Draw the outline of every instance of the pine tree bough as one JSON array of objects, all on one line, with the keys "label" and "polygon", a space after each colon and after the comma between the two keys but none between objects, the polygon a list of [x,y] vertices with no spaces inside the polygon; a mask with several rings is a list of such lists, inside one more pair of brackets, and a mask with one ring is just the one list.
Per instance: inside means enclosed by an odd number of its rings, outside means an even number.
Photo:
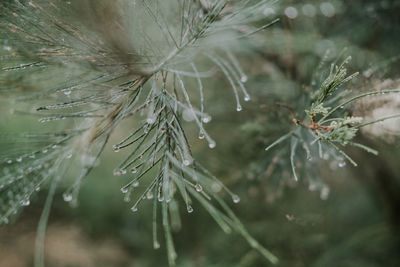
[{"label": "pine tree bough", "polygon": [[[263,20],[262,8],[272,5],[270,1],[202,1],[187,0],[81,1],[15,1],[0,3],[0,32],[11,48],[2,54],[1,93],[15,101],[15,115],[40,116],[39,122],[49,126],[46,133],[5,134],[1,137],[9,140],[10,149],[2,156],[0,186],[0,221],[5,223],[24,206],[29,206],[31,197],[44,185],[52,184],[39,227],[36,266],[43,266],[43,239],[50,206],[58,183],[68,173],[71,166],[80,166],[80,173],[75,181],[64,193],[64,200],[76,206],[82,182],[97,164],[114,130],[134,117],[139,124],[120,142],[113,146],[115,152],[128,151],[128,155],[114,171],[115,176],[130,174],[132,180],[121,189],[126,201],[130,202],[139,183],[146,183],[145,189],[132,203],[132,211],[137,211],[142,199],[154,199],[154,249],[160,246],[157,237],[157,211],[161,212],[169,263],[174,266],[176,257],[169,223],[176,194],[180,193],[189,214],[193,211],[191,204],[193,198],[200,202],[225,232],[236,230],[257,250],[271,262],[276,263],[278,259],[252,238],[218,193],[223,189],[236,204],[241,200],[193,158],[189,142],[181,121],[182,111],[189,111],[200,131],[199,138],[207,141],[210,148],[214,148],[216,144],[203,126],[211,120],[211,116],[204,112],[204,99],[202,78],[212,76],[215,71],[199,71],[195,63],[207,60],[220,69],[233,89],[237,111],[241,111],[240,92],[246,102],[251,99],[244,85],[247,79],[233,53],[241,40],[272,24],[269,20],[260,28],[253,27],[251,23]],[[196,109],[191,101],[196,92],[187,88],[189,78],[197,83],[200,96],[200,110]],[[29,146],[17,145],[27,141]],[[145,179],[151,172],[152,180]]]},{"label": "pine tree bough", "polygon": [[[43,131],[12,134],[0,132],[0,223],[5,224],[24,207],[30,205],[33,196],[45,186],[50,188],[39,224],[36,246],[35,266],[44,266],[44,237],[52,202],[58,187],[71,176],[77,177],[63,193],[64,200],[74,206],[78,206],[79,194],[83,182],[92,183],[87,177],[100,162],[103,152],[109,148],[125,157],[109,174],[130,179],[121,189],[125,201],[131,204],[132,213],[138,211],[143,201],[151,201],[153,205],[153,248],[160,249],[159,228],[163,229],[169,264],[174,267],[177,256],[171,230],[172,218],[177,217],[179,204],[189,213],[194,212],[192,200],[196,200],[226,233],[237,232],[255,249],[271,263],[277,263],[278,259],[251,236],[220,195],[229,195],[233,203],[240,203],[240,197],[234,193],[193,157],[190,138],[186,132],[184,120],[191,121],[197,126],[198,138],[205,141],[210,149],[216,148],[216,142],[207,132],[206,125],[213,118],[204,110],[207,97],[205,78],[214,79],[219,71],[226,80],[226,87],[232,91],[236,112],[243,110],[241,101],[251,101],[245,84],[248,78],[236,57],[244,41],[251,42],[254,35],[277,22],[267,18],[275,1],[267,0],[119,0],[115,1],[95,0],[52,1],[48,0],[10,0],[0,2],[0,37],[4,46],[0,53],[0,93],[2,98],[13,101],[13,116],[34,119],[35,123],[43,126]],[[354,141],[360,128],[400,116],[392,114],[365,122],[362,117],[350,115],[349,105],[358,100],[371,96],[400,93],[399,88],[383,89],[354,95],[348,90],[341,90],[359,74],[348,75],[347,66],[351,58],[347,58],[340,64],[332,63],[325,78],[319,82],[312,80],[308,90],[300,92],[302,100],[293,105],[280,102],[276,105],[290,112],[290,129],[264,150],[269,150],[288,141],[287,149],[272,155],[271,165],[261,172],[272,173],[276,164],[283,158],[290,168],[289,174],[297,181],[312,175],[318,160],[333,159],[339,167],[344,167],[347,161],[357,167],[357,163],[343,150],[349,145],[377,155],[376,150]],[[321,198],[326,198],[330,189],[309,179],[310,187],[321,191]],[[323,59],[314,76],[320,76],[327,58]],[[125,136],[121,141],[110,144],[116,134]],[[287,7],[296,14],[285,14],[291,19],[297,16],[297,9]],[[299,156],[300,147],[306,154]],[[299,164],[298,159],[308,159]]]},{"label": "pine tree bough", "polygon": [[[299,176],[296,169],[296,157],[298,144],[302,143],[304,151],[308,160],[303,163],[303,173],[306,174],[312,171],[314,163],[313,159],[318,157],[322,160],[328,160],[331,156],[338,162],[338,166],[342,167],[346,166],[346,161],[350,162],[353,166],[357,167],[358,165],[343,149],[347,146],[352,146],[373,154],[378,156],[378,151],[372,148],[354,141],[359,129],[365,126],[386,120],[400,117],[400,114],[395,114],[363,123],[363,118],[355,116],[348,116],[349,112],[347,106],[358,100],[371,96],[389,94],[396,94],[400,93],[399,89],[382,90],[369,92],[354,96],[346,99],[351,92],[350,91],[342,90],[344,85],[358,75],[357,73],[347,76],[347,70],[346,66],[350,61],[352,57],[347,57],[339,66],[332,63],[329,74],[320,86],[311,86],[313,90],[307,94],[307,103],[311,106],[306,109],[303,107],[299,107],[306,115],[303,121],[295,117],[292,120],[296,127],[288,133],[280,137],[264,150],[269,150],[278,145],[290,139],[290,148],[287,152],[292,168],[293,177],[297,181]],[[327,187],[322,185],[317,186],[314,182],[310,181],[310,188],[320,187],[321,195]],[[331,108],[327,105],[336,105]]]}]

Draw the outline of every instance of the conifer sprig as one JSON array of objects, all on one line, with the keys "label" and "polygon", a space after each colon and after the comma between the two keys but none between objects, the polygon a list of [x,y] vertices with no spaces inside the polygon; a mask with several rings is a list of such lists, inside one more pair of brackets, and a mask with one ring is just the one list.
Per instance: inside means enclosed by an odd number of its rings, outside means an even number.
[{"label": "conifer sprig", "polygon": [[[309,98],[311,103],[309,108],[304,110],[306,115],[304,119],[300,120],[296,118],[292,119],[296,126],[293,130],[282,136],[265,149],[268,150],[290,139],[290,160],[293,175],[296,181],[299,179],[296,169],[296,164],[295,160],[298,144],[302,143],[308,159],[312,160],[315,158],[312,154],[313,150],[322,159],[329,159],[330,154],[338,163],[339,167],[344,167],[347,161],[355,166],[359,165],[343,150],[347,146],[352,146],[373,154],[377,155],[378,151],[365,145],[358,143],[354,141],[360,128],[369,125],[382,121],[399,117],[400,115],[396,114],[368,122],[363,122],[363,117],[349,116],[349,111],[345,108],[355,101],[365,97],[384,94],[400,93],[400,89],[374,91],[356,95],[347,99],[348,95],[347,91],[340,91],[344,85],[358,75],[358,72],[347,76],[347,70],[346,66],[350,61],[350,56],[339,65],[332,64],[330,70],[328,77],[324,80],[319,88],[315,92],[311,92]],[[313,164],[306,161],[304,169]]]},{"label": "conifer sprig", "polygon": [[[29,205],[31,197],[44,183],[52,183],[51,189],[39,230],[38,240],[42,240],[51,201],[58,183],[52,182],[63,178],[69,164],[80,171],[77,177],[64,194],[64,200],[76,206],[83,181],[98,164],[113,132],[123,123],[133,118],[139,123],[122,140],[113,146],[115,152],[127,152],[127,156],[114,171],[114,176],[130,175],[131,179],[121,190],[125,200],[132,203],[132,211],[137,211],[143,199],[154,199],[153,227],[154,247],[160,247],[157,232],[157,213],[160,208],[170,266],[175,264],[176,253],[173,245],[170,222],[177,203],[175,194],[180,193],[189,213],[194,212],[191,203],[193,198],[198,200],[225,232],[236,230],[256,249],[270,261],[274,263],[278,260],[252,238],[217,193],[223,189],[237,204],[240,199],[200,165],[193,157],[190,144],[181,120],[183,111],[191,116],[199,129],[199,138],[207,141],[211,149],[217,145],[204,127],[212,118],[204,110],[204,96],[202,78],[211,76],[215,71],[201,71],[196,67],[198,61],[207,59],[222,71],[233,90],[237,111],[241,111],[240,97],[249,102],[250,98],[244,83],[248,80],[233,52],[240,40],[272,24],[268,22],[258,29],[250,24],[264,18],[260,8],[271,5],[270,1],[196,1],[192,0],[144,1],[49,1],[45,0],[15,1],[0,3],[0,33],[11,49],[2,58],[1,71],[2,94],[16,101],[16,106],[24,108],[14,113],[32,116],[49,129],[62,129],[61,133],[29,134],[18,136],[29,145],[23,148],[16,143],[16,136],[9,136],[8,149],[3,157],[0,196],[0,218],[3,223],[23,206]],[[192,79],[197,83],[200,94],[200,109],[195,108],[191,100],[194,95],[187,85],[187,79]],[[43,266],[43,255],[37,255],[35,265]],[[145,184],[143,192],[137,192],[139,183]],[[38,253],[44,253],[39,246]]]}]

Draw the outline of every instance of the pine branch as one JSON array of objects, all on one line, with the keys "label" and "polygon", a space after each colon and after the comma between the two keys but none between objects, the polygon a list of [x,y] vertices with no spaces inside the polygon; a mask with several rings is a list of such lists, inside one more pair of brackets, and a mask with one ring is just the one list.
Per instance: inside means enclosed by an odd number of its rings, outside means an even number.
[{"label": "pine branch", "polygon": [[[202,79],[215,73],[199,71],[196,66],[197,61],[207,59],[214,63],[224,74],[232,88],[237,102],[237,111],[241,111],[239,87],[245,101],[249,101],[250,97],[244,84],[247,79],[234,54],[225,47],[233,41],[248,37],[271,25],[270,22],[259,28],[252,28],[250,24],[263,18],[260,8],[269,5],[269,1],[183,1],[179,0],[159,1],[118,1],[112,2],[88,0],[71,2],[39,0],[17,1],[1,3],[0,34],[10,40],[11,49],[2,65],[1,80],[10,85],[1,90],[4,95],[17,100],[24,109],[19,115],[40,115],[39,122],[51,129],[53,123],[64,129],[61,136],[55,133],[41,143],[42,134],[31,134],[20,137],[29,144],[26,153],[8,153],[1,166],[4,173],[0,179],[0,221],[7,223],[9,217],[23,206],[29,205],[31,196],[43,185],[60,179],[59,168],[70,164],[81,171],[74,183],[64,192],[64,200],[76,207],[82,183],[98,163],[112,133],[130,118],[140,121],[139,126],[131,130],[124,139],[113,146],[115,152],[129,151],[124,159],[114,171],[114,175],[131,175],[131,180],[121,188],[125,201],[129,202],[136,195],[131,211],[136,212],[143,200],[154,198],[153,215],[153,227],[154,249],[159,247],[157,231],[157,202],[161,203],[161,215],[167,246],[169,264],[173,266],[177,257],[172,240],[170,210],[177,193],[181,193],[188,212],[193,212],[191,197],[196,198],[225,231],[232,228],[245,237],[248,242],[271,262],[278,261],[273,255],[251,238],[217,194],[223,188],[236,204],[241,199],[234,194],[214,176],[204,170],[193,157],[189,140],[181,121],[181,114],[188,110],[199,129],[199,138],[207,141],[211,149],[217,145],[203,126],[212,119],[204,110],[204,97]],[[195,108],[191,100],[191,94],[182,75],[194,78],[198,84],[201,104],[200,111]],[[42,218],[38,240],[43,242],[43,234],[54,190],[51,190]],[[217,44],[209,41],[222,32],[227,33],[229,37]],[[43,249],[39,244],[36,265],[40,267],[43,263]],[[219,210],[210,202],[217,198],[223,209]],[[134,194],[140,183],[146,184],[142,193]],[[39,148],[32,149],[36,141]],[[249,25],[245,30],[242,25]]]}]

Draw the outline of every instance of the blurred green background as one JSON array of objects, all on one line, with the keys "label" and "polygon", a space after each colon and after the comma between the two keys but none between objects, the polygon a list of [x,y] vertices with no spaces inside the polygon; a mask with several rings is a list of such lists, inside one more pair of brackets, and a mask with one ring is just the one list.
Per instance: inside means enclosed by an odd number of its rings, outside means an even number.
[{"label": "blurred green background", "polygon": [[[192,133],[193,147],[197,158],[241,197],[242,201],[233,207],[252,235],[280,258],[279,266],[400,266],[400,166],[400,145],[396,136],[400,133],[399,120],[375,126],[392,129],[376,134],[373,130],[365,131],[359,139],[381,151],[378,157],[358,151],[348,151],[360,163],[358,167],[337,168],[337,164],[315,164],[315,173],[327,186],[323,193],[311,190],[306,179],[296,184],[290,179],[290,166],[279,159],[279,150],[264,152],[265,146],[288,130],[291,124],[290,116],[274,104],[280,102],[296,106],[298,92],[308,86],[316,67],[328,48],[331,52],[330,57],[334,60],[346,46],[346,54],[353,57],[350,68],[363,74],[351,86],[353,90],[371,90],[385,83],[398,88],[400,45],[400,1],[352,0],[354,1],[280,1],[263,13],[270,18],[281,17],[281,22],[251,38],[238,56],[249,78],[247,85],[254,99],[245,105],[242,113],[236,113],[233,98],[226,97],[226,90],[208,90],[207,95],[207,110],[214,118],[207,128],[217,143],[216,149],[211,151]],[[158,251],[152,249],[151,224],[151,203],[145,203],[138,213],[132,214],[119,189],[125,182],[122,178],[113,176],[112,171],[123,155],[114,154],[110,145],[101,159],[101,163],[83,184],[79,207],[72,210],[62,199],[62,190],[57,194],[51,214],[46,242],[46,261],[49,266],[167,266],[164,243]],[[182,213],[182,228],[174,237],[178,253],[178,266],[269,266],[267,262],[237,234],[225,235],[202,208],[194,203],[195,212],[191,214]],[[32,266],[35,231],[46,195],[43,189],[33,203],[11,224],[0,228],[0,266]],[[34,129],[38,124],[22,117],[16,121],[10,114],[10,102],[2,98],[0,102],[0,130],[10,132],[26,131],[28,127]],[[208,79],[206,87],[223,89],[227,85],[221,73],[219,79]],[[400,100],[377,100],[375,107],[391,104],[400,111]],[[282,169],[270,173],[274,159]],[[111,144],[124,134],[120,128],[114,135]]]}]

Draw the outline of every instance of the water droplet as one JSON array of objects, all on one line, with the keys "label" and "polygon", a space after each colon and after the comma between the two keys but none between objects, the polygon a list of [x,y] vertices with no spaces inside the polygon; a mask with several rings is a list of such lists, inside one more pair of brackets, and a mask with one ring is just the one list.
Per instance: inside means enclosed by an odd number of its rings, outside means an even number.
[{"label": "water droplet", "polygon": [[220,192],[222,188],[222,187],[218,182],[217,184],[216,182],[212,184],[212,190],[217,193],[218,192]]},{"label": "water droplet", "polygon": [[316,8],[311,4],[306,4],[302,7],[302,11],[304,15],[310,17],[314,17],[316,14]]},{"label": "water droplet", "polygon": [[241,82],[244,83],[246,83],[248,81],[248,77],[245,75],[244,74],[241,78]]},{"label": "water droplet", "polygon": [[2,222],[5,224],[8,224],[9,222],[8,218],[3,218]]},{"label": "water droplet", "polygon": [[119,152],[120,150],[120,146],[116,145],[114,145],[113,148],[114,152]]},{"label": "water droplet", "polygon": [[192,206],[188,205],[187,207],[187,211],[188,213],[192,213],[193,211],[193,210]]},{"label": "water droplet", "polygon": [[137,212],[138,210],[139,209],[135,206],[137,205],[134,206],[131,208],[132,212]]},{"label": "water droplet", "polygon": [[17,162],[22,162],[22,157],[19,157],[17,158],[16,159]]},{"label": "water droplet", "polygon": [[155,249],[159,249],[160,247],[160,243],[158,241],[154,241],[153,244],[153,248]]},{"label": "water droplet", "polygon": [[155,118],[151,117],[152,118],[147,118],[146,121],[146,123],[150,125],[154,123],[155,122]]},{"label": "water droplet", "polygon": [[209,144],[209,148],[212,149],[216,147],[216,143],[214,142],[210,142]]},{"label": "water droplet", "polygon": [[170,255],[171,258],[175,260],[177,258],[177,254],[175,252],[171,252]]},{"label": "water droplet", "polygon": [[268,7],[264,9],[263,12],[264,16],[266,16],[266,17],[276,13],[274,9],[270,7]]},{"label": "water droplet", "polygon": [[242,111],[242,106],[238,105],[236,109],[238,112]]},{"label": "water droplet", "polygon": [[121,191],[124,195],[125,194],[128,192],[128,187],[123,187],[122,189],[121,187]]},{"label": "water droplet", "polygon": [[68,159],[72,158],[72,153],[68,153],[70,154],[67,154],[66,158]]},{"label": "water droplet", "polygon": [[191,164],[191,161],[187,159],[186,159],[183,161],[183,165],[188,166]]},{"label": "water droplet", "polygon": [[29,206],[30,205],[30,201],[27,197],[25,200],[24,198],[21,202],[21,205],[24,206]]},{"label": "water droplet", "polygon": [[205,137],[204,133],[200,132],[198,138],[202,140],[202,139],[206,138]]},{"label": "water droplet", "polygon": [[55,144],[50,148],[55,149],[57,148],[57,145]]},{"label": "water droplet", "polygon": [[148,191],[146,195],[147,199],[153,199],[154,196],[152,191]]},{"label": "water droplet", "polygon": [[46,154],[48,151],[48,149],[46,148],[42,150],[42,153]]},{"label": "water droplet", "polygon": [[327,17],[331,17],[335,15],[336,11],[334,6],[330,3],[329,2],[325,2],[320,4],[320,9],[323,15]]},{"label": "water droplet", "polygon": [[196,184],[195,186],[195,190],[198,192],[201,192],[203,189],[201,185],[200,184]]},{"label": "water droplet", "polygon": [[117,170],[114,170],[113,174],[115,175],[113,176],[118,176],[122,175],[122,171],[120,169],[116,169]]},{"label": "water droplet", "polygon": [[196,119],[196,115],[194,111],[191,109],[185,109],[182,113],[182,118],[186,121],[190,122],[195,120]]},{"label": "water droplet", "polygon": [[130,202],[131,200],[130,194],[125,194],[124,197],[124,202]]},{"label": "water droplet", "polygon": [[245,101],[247,102],[251,100],[251,99],[249,95],[245,95],[244,100]]},{"label": "water droplet", "polygon": [[64,201],[68,202],[72,201],[72,194],[70,193],[64,193],[63,196]]},{"label": "water droplet", "polygon": [[238,195],[234,195],[233,194],[232,199],[234,203],[239,203],[240,201],[240,197]]},{"label": "water droplet", "polygon": [[36,157],[35,154],[31,154],[30,156],[29,154],[29,158],[34,159]]},{"label": "water droplet", "polygon": [[35,189],[36,192],[39,192],[41,188],[39,187],[41,186],[37,186]]},{"label": "water droplet", "polygon": [[62,92],[67,96],[69,96],[70,95],[72,91],[70,90],[66,90]]},{"label": "water droplet", "polygon": [[206,116],[202,118],[203,123],[209,123],[211,120],[211,116]]},{"label": "water droplet", "polygon": [[9,158],[6,162],[9,164],[11,164],[13,161],[10,159]]},{"label": "water droplet", "polygon": [[371,69],[368,70],[363,72],[364,77],[368,78],[373,74],[373,70]]},{"label": "water droplet", "polygon": [[341,167],[341,168],[346,166],[346,162],[343,160],[341,161],[339,161],[338,166]]},{"label": "water droplet", "polygon": [[131,170],[132,175],[133,174],[137,173],[137,171],[136,167],[133,167]]},{"label": "water droplet", "polygon": [[291,19],[295,19],[298,15],[298,12],[296,8],[291,6],[287,7],[284,11],[285,15],[289,18]]},{"label": "water droplet", "polygon": [[136,182],[133,182],[132,186],[134,187],[138,187],[139,185],[139,181],[134,181]]}]

